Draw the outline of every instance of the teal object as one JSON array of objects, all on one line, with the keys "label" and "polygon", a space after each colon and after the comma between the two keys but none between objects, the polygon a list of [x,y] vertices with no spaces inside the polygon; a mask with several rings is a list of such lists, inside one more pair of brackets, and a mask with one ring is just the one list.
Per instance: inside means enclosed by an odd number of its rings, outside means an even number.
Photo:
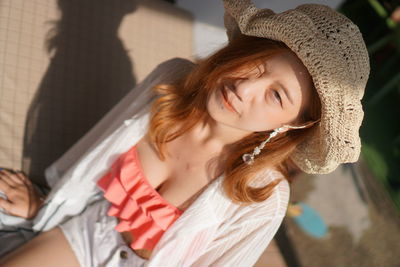
[{"label": "teal object", "polygon": [[327,233],[327,227],[322,218],[316,210],[312,208],[308,205],[302,202],[295,203],[301,206],[303,212],[299,215],[294,217],[293,218],[297,225],[305,232],[311,236],[315,237],[316,238],[320,238],[324,237]]}]

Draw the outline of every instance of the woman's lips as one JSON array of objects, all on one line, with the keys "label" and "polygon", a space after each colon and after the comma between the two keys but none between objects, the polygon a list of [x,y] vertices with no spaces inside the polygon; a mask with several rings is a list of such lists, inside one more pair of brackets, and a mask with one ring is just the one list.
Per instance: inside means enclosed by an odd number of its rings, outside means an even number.
[{"label": "woman's lips", "polygon": [[228,99],[228,92],[225,86],[225,84],[221,89],[222,100],[224,104],[227,108],[229,110],[233,112],[234,112],[238,113],[234,107],[233,106]]}]

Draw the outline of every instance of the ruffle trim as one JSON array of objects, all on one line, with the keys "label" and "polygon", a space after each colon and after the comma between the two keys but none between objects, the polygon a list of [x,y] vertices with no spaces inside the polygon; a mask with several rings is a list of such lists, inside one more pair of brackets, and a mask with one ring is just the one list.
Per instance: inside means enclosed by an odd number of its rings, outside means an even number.
[{"label": "ruffle trim", "polygon": [[122,154],[112,165],[109,172],[97,181],[97,185],[101,188],[104,193],[104,197],[112,203],[106,215],[118,217],[120,220],[119,224],[114,227],[119,232],[131,231],[133,238],[131,245],[131,249],[145,249],[152,250],[168,227],[184,212],[168,202],[151,186],[144,175],[137,156],[136,146],[133,146],[130,150]]}]

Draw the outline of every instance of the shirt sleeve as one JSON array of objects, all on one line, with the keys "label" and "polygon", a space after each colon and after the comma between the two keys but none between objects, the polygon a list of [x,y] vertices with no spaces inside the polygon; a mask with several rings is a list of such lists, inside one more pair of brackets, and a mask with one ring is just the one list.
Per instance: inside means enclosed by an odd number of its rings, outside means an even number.
[{"label": "shirt sleeve", "polygon": [[[46,203],[41,207],[33,221],[33,230],[38,231],[45,231],[66,220],[82,212],[84,208],[101,197],[102,192],[96,185],[96,179],[106,172],[111,163],[114,156],[125,151],[128,144],[133,145],[133,141],[139,138],[138,132],[143,132],[148,122],[148,111],[155,96],[152,87],[157,84],[174,80],[189,71],[194,64],[187,59],[173,58],[158,65],[142,82],[137,85],[108,112],[105,116],[70,148],[45,170],[45,177],[51,188],[46,199]],[[127,128],[131,131],[128,136]]]},{"label": "shirt sleeve", "polygon": [[269,199],[259,205],[256,204],[253,209],[237,212],[228,220],[220,226],[216,233],[215,237],[203,254],[194,261],[190,266],[253,266],[258,260],[268,246],[278,230],[285,216],[289,199],[290,188],[287,180],[282,180],[276,187],[276,193]]},{"label": "shirt sleeve", "polygon": [[112,134],[121,124],[124,120],[142,112],[148,107],[150,103],[154,98],[154,94],[151,88],[155,85],[159,83],[165,82],[185,74],[195,65],[191,61],[181,58],[173,58],[159,64],[152,72],[147,75],[145,79],[138,84],[125,96],[109,111],[86,133],[55,161],[45,169],[45,178],[51,188],[59,181],[66,171],[72,167],[75,163],[79,162],[86,153],[100,144],[104,139]]},{"label": "shirt sleeve", "polygon": [[283,218],[281,217],[277,217],[275,218],[266,218],[253,220],[230,228],[224,235],[219,237],[212,242],[206,253],[201,256],[194,262],[190,266],[196,267],[205,266],[253,266],[257,261],[270,243],[280,226]]},{"label": "shirt sleeve", "polygon": [[[212,224],[199,230],[187,225],[187,222],[180,221],[181,225],[176,228],[182,228],[179,233],[171,234],[164,241],[161,249],[145,266],[161,266],[181,267],[192,266],[196,267],[211,266],[223,267],[228,266],[253,266],[270,243],[278,230],[286,213],[290,190],[288,182],[285,180],[277,184],[275,193],[263,202],[240,207],[234,205],[224,206],[222,210],[224,219],[216,224]],[[204,222],[210,217],[208,208],[200,209],[195,212],[201,212]],[[203,227],[203,222],[196,225]],[[210,203],[208,201],[200,206]]]},{"label": "shirt sleeve", "polygon": [[163,249],[156,257],[149,261],[143,266],[150,267],[162,266],[171,267],[197,267],[214,266],[218,267],[235,266],[253,266],[267,247],[281,224],[283,218],[276,218],[258,219],[239,224],[229,228],[229,231],[224,230],[222,235],[213,229],[204,229],[192,235],[188,234],[185,238],[181,237],[176,237],[168,241],[167,245],[163,247]]}]

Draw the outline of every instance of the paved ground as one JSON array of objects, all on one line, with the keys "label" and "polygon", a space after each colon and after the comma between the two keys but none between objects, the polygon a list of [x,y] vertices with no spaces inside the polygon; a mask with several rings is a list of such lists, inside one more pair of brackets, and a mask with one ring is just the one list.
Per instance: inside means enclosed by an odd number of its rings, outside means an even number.
[{"label": "paved ground", "polygon": [[287,267],[287,265],[283,256],[275,240],[274,238],[257,262],[253,267]]},{"label": "paved ground", "polygon": [[[344,164],[331,174],[323,175],[301,175],[292,183],[291,201],[303,201],[318,211],[328,226],[329,233],[324,239],[316,239],[303,232],[289,216],[285,218],[276,238],[280,251],[285,259],[287,266],[326,267],[344,266],[348,267],[353,266],[371,267],[379,266],[390,267],[400,266],[400,216],[380,183],[373,178],[362,161],[355,164]],[[264,266],[273,266],[265,264]]]}]

